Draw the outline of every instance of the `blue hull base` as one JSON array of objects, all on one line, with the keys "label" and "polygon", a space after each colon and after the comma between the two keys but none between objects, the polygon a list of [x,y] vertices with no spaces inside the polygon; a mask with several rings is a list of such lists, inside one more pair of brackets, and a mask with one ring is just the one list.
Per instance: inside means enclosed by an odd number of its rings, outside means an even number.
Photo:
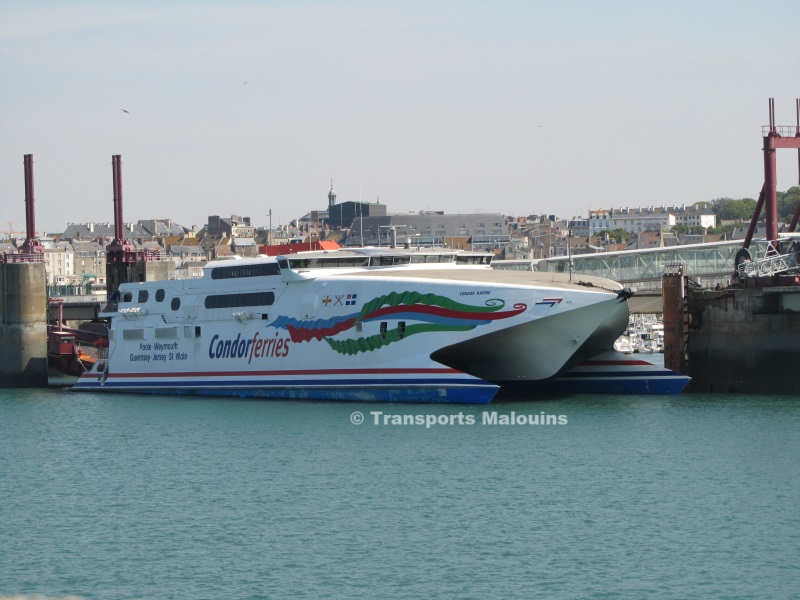
[{"label": "blue hull base", "polygon": [[392,386],[370,387],[310,387],[298,388],[263,387],[253,388],[217,387],[195,388],[167,386],[161,387],[139,385],[133,386],[119,383],[79,382],[71,389],[78,392],[131,393],[164,395],[230,397],[249,399],[299,400],[316,401],[414,403],[457,404],[489,404],[498,392],[499,387],[489,384],[468,386],[442,387]]},{"label": "blue hull base", "polygon": [[681,393],[689,383],[690,378],[682,376],[668,377],[659,377],[635,379],[630,378],[582,380],[571,380],[567,378],[561,378],[542,385],[538,388],[557,393],[600,394],[626,394],[637,395],[660,394],[668,395]]}]

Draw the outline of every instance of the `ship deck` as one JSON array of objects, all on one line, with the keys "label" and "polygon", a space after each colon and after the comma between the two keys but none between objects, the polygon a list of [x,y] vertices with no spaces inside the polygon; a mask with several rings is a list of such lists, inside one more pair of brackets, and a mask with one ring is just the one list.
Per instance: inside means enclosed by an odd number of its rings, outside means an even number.
[{"label": "ship deck", "polygon": [[563,289],[575,289],[576,284],[590,289],[594,287],[607,291],[616,292],[622,289],[621,285],[611,280],[598,277],[582,275],[573,275],[571,283],[568,274],[558,273],[523,271],[507,271],[488,269],[458,268],[446,269],[417,269],[413,267],[374,269],[356,272],[340,273],[346,277],[382,277],[396,279],[432,279],[463,282],[468,281],[487,284],[528,286],[535,285]]}]

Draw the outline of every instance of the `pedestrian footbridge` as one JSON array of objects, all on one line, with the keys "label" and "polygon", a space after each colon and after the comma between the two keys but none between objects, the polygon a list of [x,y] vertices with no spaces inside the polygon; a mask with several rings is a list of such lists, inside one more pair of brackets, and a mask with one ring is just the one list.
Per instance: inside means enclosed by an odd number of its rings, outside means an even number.
[{"label": "pedestrian footbridge", "polygon": [[[725,287],[729,285],[734,274],[737,270],[737,252],[741,263],[742,240],[736,240],[701,244],[687,245],[558,257],[545,259],[496,261],[492,263],[495,268],[569,273],[572,264],[571,272],[576,275],[584,274],[607,278],[616,281],[637,292],[633,297],[632,308],[634,312],[661,312],[661,279],[667,263],[683,263],[685,272],[693,284],[703,288]],[[770,255],[775,253],[763,239],[750,243],[749,256],[755,264],[771,262]],[[797,236],[782,238],[781,244],[798,246]]]}]

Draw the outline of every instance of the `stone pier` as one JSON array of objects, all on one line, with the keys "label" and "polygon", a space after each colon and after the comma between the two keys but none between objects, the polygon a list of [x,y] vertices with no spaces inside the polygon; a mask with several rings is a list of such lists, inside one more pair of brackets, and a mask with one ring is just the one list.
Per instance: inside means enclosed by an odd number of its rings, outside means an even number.
[{"label": "stone pier", "polygon": [[48,383],[47,334],[47,302],[45,265],[41,263],[0,263],[0,387],[46,387]]},{"label": "stone pier", "polygon": [[732,288],[694,292],[689,296],[688,374],[693,378],[687,391],[706,392],[787,394],[800,393],[800,286],[773,286],[757,288]]}]

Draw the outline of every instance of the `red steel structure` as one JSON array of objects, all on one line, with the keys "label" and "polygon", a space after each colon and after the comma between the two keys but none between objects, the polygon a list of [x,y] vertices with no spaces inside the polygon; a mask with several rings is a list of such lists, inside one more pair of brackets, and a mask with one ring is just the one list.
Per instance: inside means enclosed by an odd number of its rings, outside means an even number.
[{"label": "red steel structure", "polygon": [[26,239],[21,248],[22,262],[41,262],[44,254],[44,247],[39,241],[36,235],[35,220],[34,197],[33,164],[33,158],[32,154],[25,154],[24,160],[25,196],[26,218]]},{"label": "red steel structure", "polygon": [[[764,183],[759,196],[755,210],[742,246],[735,256],[736,270],[733,276],[749,287],[776,285],[800,285],[800,277],[797,273],[797,268],[800,263],[800,253],[797,240],[783,243],[782,248],[779,243],[777,189],[776,152],[778,148],[793,148],[798,150],[798,170],[800,174],[800,99],[796,100],[797,121],[795,126],[775,126],[774,99],[769,98],[769,125],[763,129],[764,176]],[[765,215],[766,237],[767,247],[763,256],[752,259],[749,249],[758,222],[763,211]],[[800,200],[798,202],[787,230],[788,234],[795,232],[800,216]]]},{"label": "red steel structure", "polygon": [[135,263],[137,260],[137,254],[134,246],[125,238],[124,233],[123,207],[122,192],[121,155],[112,155],[112,162],[113,195],[114,213],[115,237],[111,244],[107,246],[107,263]]},{"label": "red steel structure", "polygon": [[[798,150],[798,170],[800,174],[800,99],[796,100],[797,121],[795,126],[775,126],[774,98],[769,98],[769,125],[763,138],[764,164],[765,179],[750,226],[743,244],[743,248],[748,248],[752,240],[753,234],[763,209],[765,210],[766,232],[766,238],[774,247],[777,243],[778,235],[777,187],[776,150],[780,148],[794,148]],[[798,204],[789,227],[790,232],[795,231],[800,217],[800,202]]]}]

